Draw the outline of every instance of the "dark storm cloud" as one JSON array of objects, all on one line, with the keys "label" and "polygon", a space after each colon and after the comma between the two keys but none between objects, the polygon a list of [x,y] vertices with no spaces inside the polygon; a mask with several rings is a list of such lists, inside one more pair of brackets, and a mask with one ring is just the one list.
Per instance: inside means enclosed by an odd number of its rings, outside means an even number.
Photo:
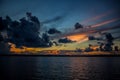
[{"label": "dark storm cloud", "polygon": [[[48,37],[47,33],[43,33],[41,37],[39,36],[40,34],[40,23],[37,17],[32,15],[30,12],[28,12],[26,13],[27,17],[26,18],[24,17],[22,18],[18,21],[14,21],[8,16],[7,15],[6,19],[2,19],[1,17],[0,22],[0,26],[1,24],[0,28],[0,32],[1,31],[5,33],[6,33],[6,31],[8,36],[7,41],[13,43],[18,47],[24,46],[31,47],[49,47],[53,44],[50,42],[49,35]],[[6,39],[5,40],[6,42]]]},{"label": "dark storm cloud", "polygon": [[60,43],[72,43],[76,41],[73,41],[67,38],[62,38],[57,41]]},{"label": "dark storm cloud", "polygon": [[50,34],[54,34],[59,33],[60,35],[61,31],[60,31],[55,28],[51,28],[47,31],[49,35]]}]

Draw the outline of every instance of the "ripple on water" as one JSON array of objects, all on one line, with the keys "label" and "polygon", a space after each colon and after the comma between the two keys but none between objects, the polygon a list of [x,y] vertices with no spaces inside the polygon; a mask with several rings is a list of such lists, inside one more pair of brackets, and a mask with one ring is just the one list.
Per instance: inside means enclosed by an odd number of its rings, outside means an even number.
[{"label": "ripple on water", "polygon": [[34,80],[120,80],[120,58],[118,57],[111,57],[113,58],[105,57],[34,57],[30,58],[22,57],[23,58],[19,57],[15,58],[14,57],[8,58],[5,57],[5,59],[1,58],[0,59],[1,62],[0,65],[2,65],[0,69],[1,72],[4,68],[3,76],[4,75],[10,79],[13,80],[13,79],[15,80],[15,78],[18,79],[25,80],[23,79]]}]

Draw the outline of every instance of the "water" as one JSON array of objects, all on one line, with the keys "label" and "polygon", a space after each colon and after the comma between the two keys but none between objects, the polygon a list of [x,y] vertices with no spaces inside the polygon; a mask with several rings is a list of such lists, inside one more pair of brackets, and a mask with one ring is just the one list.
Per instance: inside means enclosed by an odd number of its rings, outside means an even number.
[{"label": "water", "polygon": [[0,57],[0,69],[1,75],[0,73],[1,79],[0,80],[6,80],[4,79],[15,80],[120,80],[120,58],[118,57]]}]

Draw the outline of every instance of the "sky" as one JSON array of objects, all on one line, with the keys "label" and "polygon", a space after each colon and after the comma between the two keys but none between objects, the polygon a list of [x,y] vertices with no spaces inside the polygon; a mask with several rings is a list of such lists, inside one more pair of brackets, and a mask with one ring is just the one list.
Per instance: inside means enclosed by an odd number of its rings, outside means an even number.
[{"label": "sky", "polygon": [[[48,19],[51,19],[57,16],[62,16],[64,17],[60,20],[59,21],[48,24],[46,24],[46,26],[51,27],[58,27],[60,29],[71,27],[77,22],[83,23],[85,25],[90,25],[95,23],[101,21],[108,19],[114,18],[119,16],[120,12],[119,0],[0,0],[0,16],[4,16],[8,15],[12,17],[14,19],[20,19],[20,18],[25,16],[25,13],[29,11],[33,13],[33,15],[37,16],[40,20],[42,22]],[[88,19],[92,18],[96,16],[100,16],[101,15],[105,15],[100,19],[92,21],[88,20]],[[88,21],[89,22],[85,22],[87,19]]]},{"label": "sky", "polygon": [[[28,12],[32,12],[33,15],[38,17],[41,23],[47,21],[45,20],[50,20],[55,18],[55,17],[59,16],[61,17],[59,20],[48,23],[43,24],[41,28],[42,31],[45,31],[49,29],[50,28],[56,28],[63,32],[63,34],[66,34],[69,38],[74,40],[75,39],[79,40],[85,37],[84,35],[84,33],[80,39],[76,38],[72,35],[69,35],[75,33],[74,35],[78,34],[77,35],[76,37],[80,36],[78,35],[79,31],[73,31],[75,23],[78,22],[83,25],[86,26],[92,25],[93,29],[95,27],[99,27],[100,29],[109,27],[110,26],[114,26],[118,24],[120,24],[120,7],[119,5],[120,1],[118,0],[0,0],[0,16],[4,17],[7,15],[9,15],[12,19],[17,20],[18,20],[21,18],[26,16],[25,13]],[[65,35],[60,35],[63,36]],[[88,32],[87,34],[89,34]]]}]

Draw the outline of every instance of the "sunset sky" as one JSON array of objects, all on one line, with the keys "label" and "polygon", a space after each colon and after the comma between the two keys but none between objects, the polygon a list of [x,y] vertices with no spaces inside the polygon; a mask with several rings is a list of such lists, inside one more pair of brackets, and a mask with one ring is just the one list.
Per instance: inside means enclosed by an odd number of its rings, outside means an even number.
[{"label": "sunset sky", "polygon": [[[52,35],[56,41],[59,38],[67,37],[68,38],[71,40],[78,41],[74,43],[64,44],[61,46],[56,47],[56,46],[51,47],[45,49],[73,49],[78,47],[83,48],[81,47],[85,48],[90,43],[92,42],[88,41],[88,40],[87,36],[91,35],[98,36],[96,37],[101,36],[96,32],[102,31],[111,32],[111,34],[115,37],[119,37],[119,32],[120,28],[117,28],[114,26],[118,26],[120,27],[120,11],[119,0],[0,0],[0,16],[4,17],[7,15],[8,15],[14,20],[18,20],[21,18],[26,16],[25,13],[29,11],[30,13],[31,11],[33,15],[38,17],[42,25],[40,31],[40,32],[44,32],[49,29],[51,28],[55,28],[61,31],[63,33],[61,34]],[[80,29],[76,30],[75,31],[74,26],[76,22],[78,22],[83,25],[85,29],[83,30]],[[47,23],[43,23],[47,20],[49,20],[53,19],[58,16],[61,18],[58,20]],[[91,26],[91,29],[87,29],[88,26]],[[92,43],[96,44],[97,43],[93,41]]]}]

